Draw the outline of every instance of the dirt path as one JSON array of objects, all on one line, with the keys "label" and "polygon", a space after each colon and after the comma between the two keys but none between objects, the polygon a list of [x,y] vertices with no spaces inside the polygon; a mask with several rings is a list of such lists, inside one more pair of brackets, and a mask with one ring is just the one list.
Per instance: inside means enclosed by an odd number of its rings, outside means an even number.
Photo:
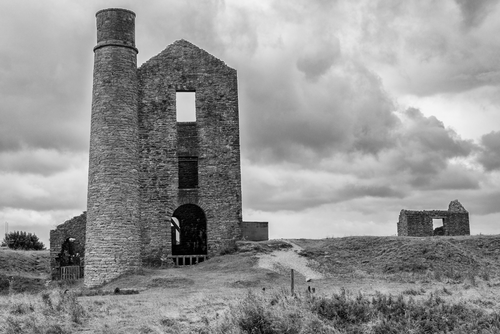
[{"label": "dirt path", "polygon": [[302,275],[307,279],[321,279],[325,277],[322,274],[312,269],[309,265],[313,261],[299,255],[298,252],[302,250],[301,247],[287,240],[284,240],[293,247],[290,249],[273,251],[271,254],[258,254],[259,259],[257,265],[258,267],[271,270],[281,274],[286,274],[291,268]]}]

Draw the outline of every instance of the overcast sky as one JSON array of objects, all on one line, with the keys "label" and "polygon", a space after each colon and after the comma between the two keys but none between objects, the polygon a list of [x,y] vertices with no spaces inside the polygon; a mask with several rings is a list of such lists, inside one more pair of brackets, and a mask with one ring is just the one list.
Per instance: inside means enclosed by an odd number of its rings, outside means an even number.
[{"label": "overcast sky", "polygon": [[139,65],[160,52],[175,40],[185,39],[207,51],[238,71],[242,164],[243,219],[270,221],[270,238],[316,238],[355,235],[395,235],[400,209],[447,209],[450,200],[458,199],[470,213],[472,234],[500,234],[500,14],[500,6],[496,0],[379,0],[178,1],[92,1],[18,0],[0,2],[0,223],[9,222],[9,230],[24,230],[35,233],[47,244],[50,229],[87,209],[86,202],[93,60],[93,48],[96,43],[95,13],[102,8],[120,7],[136,12],[136,41]]}]

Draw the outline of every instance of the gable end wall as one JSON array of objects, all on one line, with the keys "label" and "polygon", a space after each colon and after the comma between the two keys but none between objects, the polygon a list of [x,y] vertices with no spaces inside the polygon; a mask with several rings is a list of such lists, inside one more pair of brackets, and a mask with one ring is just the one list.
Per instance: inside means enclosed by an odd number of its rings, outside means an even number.
[{"label": "gable end wall", "polygon": [[[139,89],[139,132],[141,219],[143,246],[143,259],[153,257],[157,254],[171,250],[170,218],[177,207],[183,204],[196,204],[204,211],[207,221],[208,254],[215,254],[230,241],[241,238],[241,183],[237,78],[236,71],[208,53],[188,42],[182,40],[176,42],[141,66],[138,71]],[[177,124],[176,119],[175,100],[177,91],[196,91],[196,123]],[[198,187],[193,189],[178,189],[178,159],[184,156],[196,156],[198,160]]]}]

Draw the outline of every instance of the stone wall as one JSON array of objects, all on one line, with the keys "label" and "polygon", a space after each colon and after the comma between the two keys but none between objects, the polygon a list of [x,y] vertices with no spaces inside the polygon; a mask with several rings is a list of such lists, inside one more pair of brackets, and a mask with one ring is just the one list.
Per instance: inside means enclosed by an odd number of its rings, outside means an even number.
[{"label": "stone wall", "polygon": [[86,230],[86,211],[81,214],[57,226],[56,229],[50,231],[50,263],[52,279],[58,279],[58,272],[59,264],[57,260],[58,256],[60,253],[62,244],[69,238],[74,238],[75,252],[80,254],[80,262],[84,261]]},{"label": "stone wall", "polygon": [[242,226],[242,240],[255,241],[262,241],[269,240],[268,229],[268,222],[257,222],[243,221]]},{"label": "stone wall", "polygon": [[[173,43],[162,52],[145,63],[138,69],[139,85],[139,109],[141,218],[144,254],[158,254],[163,249],[170,249],[170,218],[175,209],[184,204],[195,204],[205,212],[207,223],[208,253],[215,254],[229,240],[239,239],[241,235],[241,187],[237,80],[236,71],[203,50],[184,40],[180,40]],[[176,95],[178,91],[196,92],[196,122],[176,123]],[[183,189],[179,187],[179,162],[186,161],[188,157],[197,159],[198,169],[198,187]]]},{"label": "stone wall", "polygon": [[[456,200],[450,202],[448,211],[442,210],[425,210],[421,211],[407,210],[401,210],[397,227],[399,236],[418,236],[416,237],[431,236],[441,233],[446,236],[466,235],[470,235],[469,214],[461,204]],[[433,219],[443,219],[443,224],[442,229],[434,232],[433,225]]]}]

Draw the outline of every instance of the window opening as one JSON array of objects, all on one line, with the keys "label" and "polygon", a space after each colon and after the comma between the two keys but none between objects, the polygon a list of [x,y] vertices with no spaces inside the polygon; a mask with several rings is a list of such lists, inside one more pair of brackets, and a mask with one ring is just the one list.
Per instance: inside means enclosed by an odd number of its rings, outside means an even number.
[{"label": "window opening", "polygon": [[443,219],[439,218],[440,219],[433,219],[433,235],[437,236],[442,235],[444,235],[444,226]]},{"label": "window opening", "polygon": [[196,122],[196,101],[195,92],[176,92],[176,116],[177,122]]}]

